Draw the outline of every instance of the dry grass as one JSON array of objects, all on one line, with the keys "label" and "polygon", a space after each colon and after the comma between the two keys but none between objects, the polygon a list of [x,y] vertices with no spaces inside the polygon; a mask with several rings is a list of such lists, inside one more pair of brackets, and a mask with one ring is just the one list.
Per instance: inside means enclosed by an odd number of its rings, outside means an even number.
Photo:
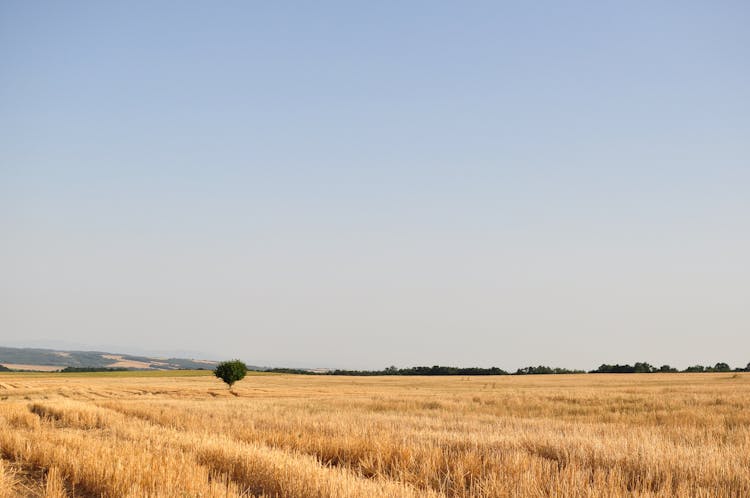
[{"label": "dry grass", "polygon": [[621,496],[750,497],[750,374],[720,374],[614,375],[444,378],[268,376],[252,376],[235,385],[235,397],[217,380],[210,377],[115,377],[0,374],[0,496],[158,497],[177,496],[387,497],[404,496],[544,496],[577,497]]},{"label": "dry grass", "polygon": [[0,459],[0,498],[9,498],[15,496],[16,494],[14,490],[19,488],[20,483],[19,479],[17,479],[15,470],[7,463]]}]

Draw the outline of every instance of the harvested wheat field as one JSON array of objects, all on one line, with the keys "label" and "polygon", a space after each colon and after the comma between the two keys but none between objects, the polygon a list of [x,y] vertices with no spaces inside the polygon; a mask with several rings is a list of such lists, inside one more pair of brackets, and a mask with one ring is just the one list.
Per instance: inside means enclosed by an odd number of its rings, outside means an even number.
[{"label": "harvested wheat field", "polygon": [[20,496],[145,497],[199,496],[378,497],[558,496],[562,497],[669,496],[750,497],[750,374],[662,374],[472,377],[360,377],[253,375],[235,385],[232,395],[220,381],[205,373],[192,376],[183,372],[154,376],[78,374],[0,374],[0,497]]}]

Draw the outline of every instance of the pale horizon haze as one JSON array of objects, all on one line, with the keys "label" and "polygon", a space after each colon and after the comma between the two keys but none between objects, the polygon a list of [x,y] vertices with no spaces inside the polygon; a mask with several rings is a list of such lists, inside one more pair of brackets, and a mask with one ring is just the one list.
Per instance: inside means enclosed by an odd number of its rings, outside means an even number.
[{"label": "pale horizon haze", "polygon": [[711,364],[747,365],[750,356],[750,2],[584,2],[31,2],[10,0],[0,4],[0,345],[66,344],[145,351],[190,351],[215,359],[238,357],[254,365],[359,368],[424,365],[497,366],[508,370],[538,364],[590,370],[602,363]]}]

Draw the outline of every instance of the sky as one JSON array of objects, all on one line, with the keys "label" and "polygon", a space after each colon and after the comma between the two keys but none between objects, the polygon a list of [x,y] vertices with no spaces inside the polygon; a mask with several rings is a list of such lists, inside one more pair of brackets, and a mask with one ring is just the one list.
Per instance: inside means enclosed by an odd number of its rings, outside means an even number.
[{"label": "sky", "polygon": [[602,363],[713,364],[721,360],[740,367],[750,362],[750,29],[750,3],[745,1],[585,2],[239,2],[33,2],[8,0],[0,3],[0,345],[62,344],[127,351],[187,351],[206,358],[240,358],[253,365],[358,368],[423,365],[496,366],[508,369],[537,364],[590,369]]}]

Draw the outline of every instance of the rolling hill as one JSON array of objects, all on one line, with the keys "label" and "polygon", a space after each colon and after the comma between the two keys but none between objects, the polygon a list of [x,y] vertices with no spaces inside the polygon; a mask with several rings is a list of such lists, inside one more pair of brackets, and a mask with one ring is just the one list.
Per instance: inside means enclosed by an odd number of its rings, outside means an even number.
[{"label": "rolling hill", "polygon": [[50,349],[0,347],[0,365],[13,370],[56,371],[67,367],[84,368],[118,368],[152,370],[203,369],[213,369],[217,362],[208,360],[177,358],[162,358],[95,351],[66,351]]}]

